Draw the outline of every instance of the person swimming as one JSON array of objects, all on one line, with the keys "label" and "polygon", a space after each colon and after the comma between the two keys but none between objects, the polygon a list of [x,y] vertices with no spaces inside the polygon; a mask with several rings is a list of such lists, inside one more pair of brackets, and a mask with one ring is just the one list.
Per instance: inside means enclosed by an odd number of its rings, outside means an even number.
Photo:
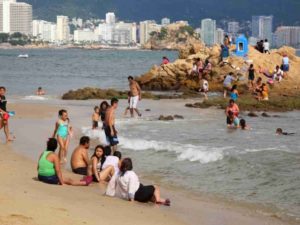
[{"label": "person swimming", "polygon": [[240,128],[243,130],[250,130],[250,128],[247,124],[245,119],[241,119],[240,122]]},{"label": "person swimming", "polygon": [[276,134],[279,135],[293,135],[296,133],[293,133],[283,132],[282,128],[277,128],[276,130]]}]

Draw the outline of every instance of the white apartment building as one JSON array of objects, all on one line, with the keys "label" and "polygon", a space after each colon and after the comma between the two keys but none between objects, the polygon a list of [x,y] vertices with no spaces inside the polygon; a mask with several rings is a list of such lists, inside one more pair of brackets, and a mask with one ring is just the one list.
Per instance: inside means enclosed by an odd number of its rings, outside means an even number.
[{"label": "white apartment building", "polygon": [[278,27],[275,33],[275,37],[276,37],[275,43],[276,47],[281,47],[284,45],[292,46],[297,48],[300,47],[300,26],[280,26],[282,27]]},{"label": "white apartment building", "polygon": [[65,42],[69,41],[70,31],[69,24],[69,20],[67,16],[57,16],[56,33],[56,40],[60,42]]},{"label": "white apartment building", "polygon": [[94,42],[98,42],[99,40],[99,35],[93,31],[89,29],[85,29],[83,30],[75,30],[74,33],[74,41],[75,43],[90,42],[90,43]]},{"label": "white apartment building", "polygon": [[224,30],[220,28],[219,27],[216,31],[216,41],[215,39],[216,44],[223,44],[224,42]]},{"label": "white apartment building", "polygon": [[114,13],[113,12],[110,12],[106,13],[106,24],[115,24],[116,22],[116,17]]},{"label": "white apartment building", "polygon": [[147,42],[150,38],[150,34],[153,32],[160,32],[161,30],[161,25],[158,25],[155,21],[147,20],[148,21],[144,21],[140,22],[140,31],[139,29],[140,37],[140,44],[146,44]]},{"label": "white apartment building", "polygon": [[33,20],[32,25],[32,35],[38,40],[50,42],[55,42],[56,38],[56,24],[47,21],[39,20]]},{"label": "white apartment building", "polygon": [[0,32],[8,33],[12,33],[19,32],[27,35],[31,35],[32,33],[32,6],[26,3],[20,2],[16,2],[16,0],[1,0],[0,3]]},{"label": "white apartment building", "polygon": [[168,18],[162,18],[161,23],[162,26],[166,26],[170,24],[171,22],[172,21]]},{"label": "white apartment building", "polygon": [[208,18],[207,19],[203,19],[201,22],[201,38],[204,42],[206,45],[211,46],[215,44],[216,42],[216,21]]},{"label": "white apartment building", "polygon": [[228,23],[228,33],[233,35],[237,35],[240,29],[239,22],[233,21],[229,22]]}]

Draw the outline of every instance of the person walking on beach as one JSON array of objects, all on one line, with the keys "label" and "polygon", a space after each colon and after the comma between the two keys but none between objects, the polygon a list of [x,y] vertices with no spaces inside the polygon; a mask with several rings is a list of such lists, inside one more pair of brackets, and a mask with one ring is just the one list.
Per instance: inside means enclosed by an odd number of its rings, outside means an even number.
[{"label": "person walking on beach", "polygon": [[128,77],[130,92],[130,109],[131,117],[134,117],[134,110],[137,113],[140,118],[141,116],[141,114],[137,108],[137,105],[138,103],[141,99],[141,89],[138,83],[134,80],[132,76],[130,76]]},{"label": "person walking on beach", "polygon": [[106,113],[105,118],[104,130],[107,138],[107,140],[110,144],[111,148],[111,154],[114,154],[115,151],[117,151],[117,144],[119,143],[117,135],[118,132],[117,131],[115,128],[115,112],[118,106],[118,99],[116,98],[112,98],[111,101],[111,106],[107,109]]},{"label": "person walking on beach", "polygon": [[90,138],[86,136],[84,136],[80,138],[80,142],[78,147],[73,151],[71,158],[71,165],[72,171],[76,174],[87,176],[89,161],[88,151],[90,146]]},{"label": "person walking on beach", "polygon": [[141,184],[137,175],[133,170],[132,160],[130,158],[126,158],[122,160],[120,168],[120,172],[114,176],[110,181],[107,187],[106,195],[113,197],[117,197],[129,201],[136,201],[145,203],[150,201],[157,204],[162,204],[168,206],[170,206],[171,203],[169,199],[165,199],[161,198],[160,191],[159,187],[151,185],[145,186]]},{"label": "person walking on beach", "polygon": [[0,131],[3,127],[4,128],[4,132],[6,137],[6,141],[9,142],[14,140],[10,137],[9,127],[8,123],[9,115],[7,111],[7,101],[5,96],[6,92],[6,88],[2,86],[1,88],[0,86]]},{"label": "person walking on beach", "polygon": [[61,163],[66,163],[67,161],[66,156],[67,158],[67,153],[70,141],[70,138],[72,134],[72,127],[70,126],[70,122],[67,111],[63,109],[61,110],[59,110],[58,114],[59,118],[55,125],[55,127],[54,132],[52,137],[55,138],[56,136],[60,147],[59,152],[59,158]]},{"label": "person walking on beach", "polygon": [[49,184],[58,185],[64,185],[64,184],[76,186],[84,186],[89,185],[90,182],[82,181],[75,181],[71,179],[67,178],[63,178],[59,160],[58,156],[54,153],[57,148],[57,140],[54,138],[49,138],[48,142],[47,143],[47,149],[41,154],[39,158],[37,170],[38,170],[38,180],[45,183]]}]

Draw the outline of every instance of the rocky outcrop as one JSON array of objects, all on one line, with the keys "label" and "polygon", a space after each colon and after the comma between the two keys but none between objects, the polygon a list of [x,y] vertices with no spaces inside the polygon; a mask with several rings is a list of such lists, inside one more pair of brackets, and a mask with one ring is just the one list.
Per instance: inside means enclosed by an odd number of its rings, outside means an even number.
[{"label": "rocky outcrop", "polygon": [[[256,76],[261,76],[265,82],[268,79],[263,75],[258,73],[260,67],[261,68],[273,71],[277,65],[281,65],[283,53],[287,54],[290,60],[290,64],[289,79],[273,87],[272,91],[282,92],[283,89],[285,93],[290,92],[299,91],[300,78],[299,74],[300,68],[300,58],[296,56],[295,49],[288,47],[283,47],[279,49],[271,51],[271,54],[262,54],[250,46],[249,54],[247,58],[238,57],[233,55],[229,57],[226,64],[220,63],[220,56],[221,50],[220,46],[216,45],[210,48],[203,46],[195,48],[188,45],[180,51],[180,58],[174,62],[161,66],[154,66],[146,73],[136,79],[144,90],[157,90],[161,91],[186,89],[193,90],[199,89],[199,84],[198,77],[192,77],[189,75],[192,69],[193,61],[198,58],[202,60],[209,59],[213,67],[209,83],[210,83],[210,90],[221,90],[224,76],[230,72],[232,72],[239,78],[239,84],[247,84],[248,70],[249,64],[253,63],[256,70]],[[231,52],[235,51],[231,48]]]},{"label": "rocky outcrop", "polygon": [[174,117],[171,115],[166,116],[160,115],[158,119],[158,120],[165,121],[170,121],[174,120]]}]

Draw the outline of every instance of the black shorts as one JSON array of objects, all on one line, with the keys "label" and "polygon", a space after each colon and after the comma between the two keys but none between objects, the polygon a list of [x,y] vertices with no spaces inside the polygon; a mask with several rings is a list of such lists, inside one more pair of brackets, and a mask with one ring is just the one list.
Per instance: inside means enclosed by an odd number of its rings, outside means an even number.
[{"label": "black shorts", "polygon": [[38,180],[45,183],[50,184],[58,185],[59,184],[59,180],[57,176],[56,175],[52,176],[44,176],[38,175]]},{"label": "black shorts", "polygon": [[138,190],[136,192],[134,198],[134,200],[140,202],[145,202],[143,203],[151,201],[154,195],[155,187],[151,185],[147,186],[143,186],[143,184],[140,184],[140,186]]},{"label": "black shorts", "polygon": [[86,176],[87,174],[87,167],[78,167],[80,168],[72,169],[72,171],[76,174],[78,174]]},{"label": "black shorts", "polygon": [[94,128],[98,128],[98,121],[93,121],[92,126]]},{"label": "black shorts", "polygon": [[255,77],[250,75],[248,77],[249,82],[250,81],[254,81]]},{"label": "black shorts", "polygon": [[104,126],[104,128],[107,140],[110,144],[110,146],[114,146],[118,144],[119,144],[118,138],[116,134],[115,128],[113,126],[114,134],[115,135],[111,136],[111,130],[109,126]]},{"label": "black shorts", "polygon": [[231,125],[233,123],[231,119],[227,116],[227,117],[226,121],[227,125]]}]

